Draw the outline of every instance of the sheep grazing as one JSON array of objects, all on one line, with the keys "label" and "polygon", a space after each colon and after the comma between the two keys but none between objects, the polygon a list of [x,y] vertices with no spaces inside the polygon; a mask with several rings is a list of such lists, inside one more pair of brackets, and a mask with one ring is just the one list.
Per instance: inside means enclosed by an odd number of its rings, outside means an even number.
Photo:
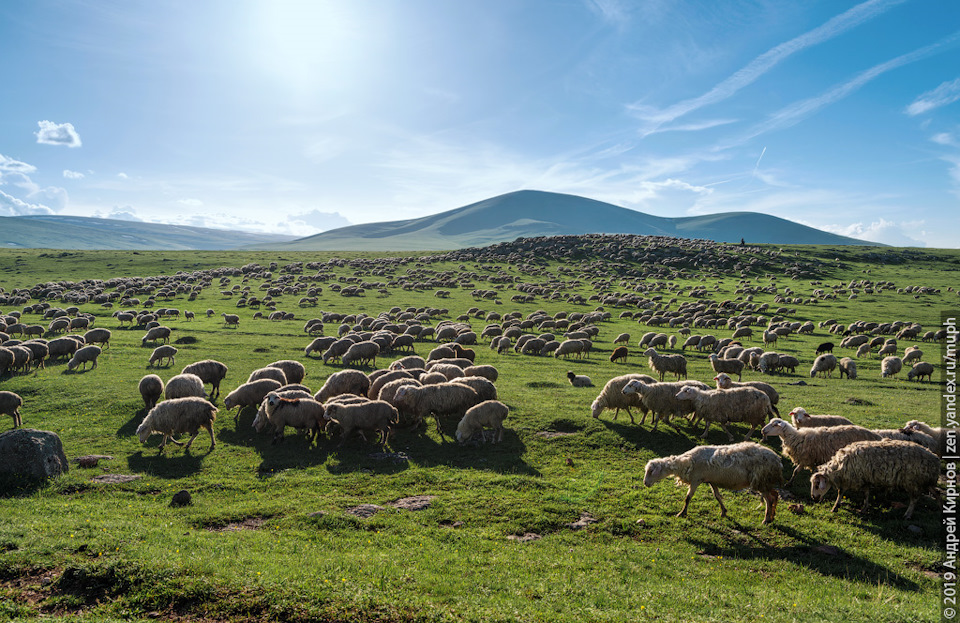
[{"label": "sheep grazing", "polygon": [[161,378],[158,375],[150,374],[143,377],[139,383],[138,388],[147,410],[152,409],[157,403],[159,399],[164,393],[164,385]]},{"label": "sheep grazing", "polygon": [[796,428],[808,428],[829,427],[849,425],[854,425],[854,423],[845,417],[833,415],[810,415],[803,407],[797,407],[790,412],[791,421]]},{"label": "sheep grazing", "polygon": [[593,418],[598,418],[605,409],[615,410],[614,420],[618,417],[620,409],[625,409],[632,423],[636,423],[630,409],[632,407],[640,409],[644,417],[649,410],[642,404],[641,397],[636,394],[625,395],[622,390],[629,382],[634,380],[644,383],[654,383],[656,379],[644,374],[627,374],[610,379],[604,386],[599,394],[591,405],[591,413]]},{"label": "sheep grazing", "polygon": [[309,357],[311,353],[315,352],[318,353],[322,353],[328,349],[336,340],[334,336],[316,337],[304,350],[304,355]]},{"label": "sheep grazing", "polygon": [[936,487],[940,473],[940,459],[926,448],[910,442],[886,439],[878,441],[863,441],[852,443],[838,450],[834,456],[814,473],[811,480],[811,497],[818,501],[833,487],[837,488],[838,496],[831,511],[836,513],[845,492],[863,490],[866,495],[860,513],[867,511],[872,489],[904,491],[910,499],[903,519],[910,519],[920,497]]},{"label": "sheep grazing", "polygon": [[464,376],[480,376],[485,378],[490,381],[495,383],[499,377],[499,373],[496,367],[484,364],[486,365],[474,365],[463,369]]},{"label": "sheep grazing", "polygon": [[758,356],[755,368],[764,374],[771,375],[779,370],[780,360],[781,354],[773,351],[767,351]]},{"label": "sheep grazing", "polygon": [[881,363],[881,378],[885,378],[895,376],[902,370],[903,364],[901,358],[894,356],[884,357]]},{"label": "sheep grazing", "polygon": [[363,373],[358,370],[350,369],[345,369],[330,375],[315,396],[315,399],[324,403],[331,398],[338,395],[347,394],[352,394],[360,396],[366,396],[370,388],[371,384],[369,378]]},{"label": "sheep grazing", "polygon": [[98,358],[102,351],[99,346],[89,345],[78,349],[72,358],[68,361],[67,366],[68,370],[72,371],[79,366],[85,370],[87,363],[92,363],[91,369],[97,368]]},{"label": "sheep grazing", "polygon": [[463,384],[473,389],[477,394],[479,401],[494,400],[498,399],[498,393],[495,385],[486,378],[473,376],[463,376],[452,380],[451,382]]},{"label": "sheep grazing", "polygon": [[108,349],[112,333],[108,329],[102,328],[95,328],[97,329],[92,329],[84,333],[83,338],[84,343],[89,344],[101,344],[103,349]]},{"label": "sheep grazing", "polygon": [[183,368],[181,374],[193,374],[200,378],[203,383],[212,385],[210,395],[212,399],[220,396],[220,383],[226,376],[228,369],[226,365],[218,361],[209,359],[190,364]]},{"label": "sheep grazing", "polygon": [[839,360],[838,365],[841,380],[845,376],[849,379],[857,379],[857,365],[855,360],[849,357],[845,357]]},{"label": "sheep grazing", "polygon": [[612,364],[618,361],[620,361],[626,364],[629,353],[629,349],[625,346],[619,346],[612,352],[609,359]]},{"label": "sheep grazing", "polygon": [[434,416],[439,434],[443,437],[443,433],[440,424],[440,415],[456,415],[461,419],[469,408],[481,402],[476,392],[469,386],[457,383],[443,383],[434,385],[425,385],[419,388],[408,386],[401,387],[395,394],[395,399],[400,408],[424,420],[429,414]]},{"label": "sheep grazing", "polygon": [[340,359],[355,342],[348,338],[340,338],[331,344],[323,354],[322,359],[323,363],[326,364],[330,361],[334,361]]},{"label": "sheep grazing", "polygon": [[924,376],[928,377],[928,380],[932,382],[932,376],[934,372],[934,367],[932,363],[920,361],[912,366],[911,370],[909,370],[907,376],[909,382],[915,379],[920,382]]},{"label": "sheep grazing", "polygon": [[422,369],[426,367],[426,362],[423,357],[416,355],[409,355],[395,361],[389,365],[389,369],[393,370],[402,369]]},{"label": "sheep grazing", "polygon": [[237,413],[234,417],[234,421],[238,422],[240,412],[247,406],[256,406],[260,405],[268,393],[277,390],[283,385],[274,379],[260,379],[255,381],[246,383],[238,387],[228,394],[224,399],[224,408],[230,410],[236,407],[240,407]]},{"label": "sheep grazing", "polygon": [[376,358],[380,351],[380,346],[375,342],[367,340],[355,343],[349,347],[347,351],[342,356],[342,362],[344,366],[355,365],[368,365],[372,367],[376,367]]},{"label": "sheep grazing", "polygon": [[286,382],[290,384],[301,384],[306,374],[306,370],[303,364],[294,360],[280,360],[269,364],[267,367],[272,368],[277,368],[283,371],[286,378]]},{"label": "sheep grazing", "polygon": [[688,484],[688,490],[683,507],[677,516],[686,516],[689,503],[700,484],[709,484],[721,509],[721,517],[726,517],[727,510],[722,501],[719,488],[736,490],[748,488],[759,493],[763,499],[765,506],[763,524],[774,522],[778,497],[777,488],[782,484],[782,462],[775,452],[756,443],[743,442],[725,446],[699,446],[682,454],[650,460],[645,467],[644,484],[648,488],[668,476],[674,476],[678,483]]},{"label": "sheep grazing", "polygon": [[496,400],[490,400],[479,403],[467,410],[457,427],[455,435],[456,439],[462,446],[479,433],[486,441],[485,428],[493,429],[492,444],[502,441],[504,433],[503,422],[508,415],[509,409],[504,403]]},{"label": "sheep grazing", "polygon": [[712,369],[717,373],[738,374],[738,381],[742,380],[742,371],[744,366],[743,362],[737,359],[722,359],[716,354],[711,354],[709,357]]},{"label": "sheep grazing", "polygon": [[258,380],[265,379],[272,379],[280,383],[281,386],[288,383],[285,373],[280,368],[270,367],[263,367],[255,370],[251,372],[247,380],[248,383]]},{"label": "sheep grazing", "polygon": [[[291,399],[314,399],[309,391],[298,389],[288,389],[281,387],[275,393],[282,398]],[[259,434],[269,423],[266,410],[266,399],[263,400],[252,423],[252,426]],[[308,429],[299,429],[304,433]]]},{"label": "sheep grazing", "polygon": [[578,375],[571,371],[568,371],[566,377],[567,375],[568,380],[573,387],[593,387],[593,383],[589,376],[583,375]]},{"label": "sheep grazing", "polygon": [[22,418],[19,410],[23,403],[22,398],[15,393],[8,391],[0,391],[0,415],[10,415],[13,419],[13,429],[22,425]]},{"label": "sheep grazing", "polygon": [[873,431],[859,426],[846,425],[822,428],[810,428],[798,429],[780,418],[774,418],[761,430],[764,436],[780,436],[782,441],[782,453],[796,465],[790,479],[786,482],[788,486],[802,469],[808,469],[812,471],[829,460],[839,449],[857,441],[880,440],[880,436]]},{"label": "sheep grazing", "polygon": [[376,372],[384,372],[374,377],[372,373],[368,378],[372,379],[369,384],[369,388],[365,396],[372,401],[378,399],[381,388],[389,382],[402,378],[412,379],[413,375],[409,372],[405,370],[379,370]]},{"label": "sheep grazing", "polygon": [[188,450],[201,429],[205,429],[209,432],[211,440],[210,451],[216,446],[213,429],[213,425],[218,409],[205,399],[193,396],[166,400],[153,407],[143,419],[136,432],[141,443],[145,443],[150,436],[155,433],[165,435],[159,447],[161,453],[168,440],[183,447],[184,443],[172,438],[183,433],[192,435],[184,447]]},{"label": "sheep grazing", "polygon": [[327,417],[331,422],[340,426],[342,430],[342,437],[339,446],[343,445],[352,432],[356,431],[365,441],[369,441],[365,433],[375,433],[377,437],[377,443],[381,445],[386,442],[392,426],[398,423],[399,415],[398,410],[388,402],[377,400],[352,404],[332,403],[327,405]]},{"label": "sheep grazing", "polygon": [[628,344],[631,337],[629,333],[621,333],[613,340],[613,344]]},{"label": "sheep grazing", "polygon": [[169,341],[171,330],[169,327],[163,326],[155,326],[146,333],[141,340],[141,345],[145,347],[148,342],[155,342],[159,341],[165,343]]},{"label": "sheep grazing", "polygon": [[825,353],[832,353],[834,346],[835,346],[833,342],[824,342],[819,345],[816,350],[815,355],[818,356]]},{"label": "sheep grazing", "polygon": [[837,358],[832,354],[826,353],[828,354],[821,354],[815,359],[810,371],[810,378],[820,375],[826,377],[830,377],[837,366]]},{"label": "sheep grazing", "polygon": [[175,356],[179,349],[169,345],[163,345],[154,349],[148,362],[148,368],[153,366],[155,364],[159,367],[163,362],[164,358],[168,360],[168,365],[171,366],[175,364]]},{"label": "sheep grazing", "polygon": [[935,454],[942,457],[946,452],[946,444],[948,433],[950,429],[946,428],[934,428],[923,422],[916,420],[910,420],[904,427],[903,431],[908,431],[921,432],[929,436],[934,440],[935,446]]},{"label": "sheep grazing", "polygon": [[[272,443],[278,443],[283,440],[285,427],[289,426],[302,430],[308,431],[308,445],[318,438],[320,432],[326,425],[325,410],[323,404],[311,398],[294,398],[284,397],[275,391],[269,391],[262,402],[267,421],[272,424],[276,432]],[[262,426],[262,422],[257,422]]]},{"label": "sheep grazing", "polygon": [[763,391],[770,398],[772,410],[779,416],[777,405],[780,399],[779,394],[773,386],[767,383],[760,381],[751,381],[738,383],[733,381],[727,373],[720,373],[713,379],[716,383],[716,389],[729,389],[735,387],[752,387]]},{"label": "sheep grazing", "polygon": [[923,356],[923,351],[916,346],[912,346],[905,349],[902,359],[903,364],[913,363],[915,361],[921,361]]},{"label": "sheep grazing", "polygon": [[733,442],[733,436],[726,424],[732,422],[744,422],[750,424],[750,428],[744,438],[745,442],[751,436],[755,428],[765,424],[769,416],[774,416],[769,397],[762,391],[749,387],[732,388],[725,390],[702,390],[692,386],[685,386],[675,395],[678,400],[689,400],[693,403],[695,416],[707,422],[701,437],[705,439],[712,423],[717,422],[728,435],[729,440]]},{"label": "sheep grazing", "polygon": [[175,376],[168,380],[164,389],[164,395],[166,399],[170,399],[188,397],[200,397],[205,398],[207,395],[204,389],[204,385],[202,381],[198,376],[191,374],[181,374]]},{"label": "sheep grazing", "polygon": [[677,398],[678,392],[689,385],[706,390],[707,386],[699,381],[689,380],[674,382],[655,382],[651,377],[649,382],[637,380],[631,380],[624,385],[621,391],[626,397],[635,394],[639,397],[641,406],[644,410],[640,422],[641,426],[645,421],[647,409],[652,413],[653,423],[652,430],[656,430],[661,419],[676,429],[677,425],[671,422],[671,416],[683,416],[694,412],[693,404],[689,400]]},{"label": "sheep grazing", "polygon": [[664,374],[668,372],[676,375],[678,380],[682,377],[687,379],[687,359],[682,355],[660,355],[654,348],[649,348],[643,354],[649,357],[648,362],[650,369],[658,373],[660,382],[664,380]]}]

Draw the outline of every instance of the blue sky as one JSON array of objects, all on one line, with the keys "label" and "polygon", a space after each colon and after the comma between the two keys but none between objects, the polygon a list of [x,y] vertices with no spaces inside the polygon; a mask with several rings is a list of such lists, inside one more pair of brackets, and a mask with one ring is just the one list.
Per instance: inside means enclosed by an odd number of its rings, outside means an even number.
[{"label": "blue sky", "polygon": [[4,60],[0,122],[0,215],[51,213],[119,218],[306,235],[341,225],[419,217],[524,188],[573,193],[664,217],[747,210],[776,215],[835,232],[891,244],[960,247],[960,3],[919,0],[818,1],[548,0],[330,0],[79,1],[5,0],[0,5],[0,51]]}]

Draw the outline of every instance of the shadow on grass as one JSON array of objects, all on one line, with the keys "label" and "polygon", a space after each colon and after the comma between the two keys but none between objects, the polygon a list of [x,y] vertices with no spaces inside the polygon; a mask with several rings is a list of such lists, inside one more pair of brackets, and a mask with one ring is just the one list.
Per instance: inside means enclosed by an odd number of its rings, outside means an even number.
[{"label": "shadow on grass", "polygon": [[[185,450],[169,443],[163,452],[157,452],[155,446],[146,451],[138,451],[130,455],[127,460],[128,467],[136,473],[143,473],[162,478],[180,478],[197,472],[202,466],[203,460],[213,451],[208,446],[198,451],[195,447]],[[193,445],[209,442],[209,436],[205,439],[198,438]],[[157,436],[157,445],[162,438]]]},{"label": "shadow on grass", "polygon": [[703,525],[705,529],[715,534],[718,540],[712,542],[687,538],[687,542],[699,548],[703,554],[746,560],[754,559],[787,562],[796,564],[820,575],[874,585],[882,584],[896,587],[902,590],[917,591],[921,588],[917,583],[888,568],[848,551],[809,537],[793,528],[776,524],[763,530],[773,530],[799,544],[784,547],[768,542],[760,535],[752,532],[753,528],[730,520],[732,530],[726,527]]},{"label": "shadow on grass", "polygon": [[135,412],[131,418],[117,429],[116,434],[117,437],[129,437],[135,435],[136,431],[143,419],[146,415],[148,410],[144,407]]}]

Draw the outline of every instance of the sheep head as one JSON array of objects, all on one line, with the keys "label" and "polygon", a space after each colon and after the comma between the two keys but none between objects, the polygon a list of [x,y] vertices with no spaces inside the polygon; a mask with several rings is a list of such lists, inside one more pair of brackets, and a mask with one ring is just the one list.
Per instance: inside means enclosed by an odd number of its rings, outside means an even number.
[{"label": "sheep head", "polygon": [[648,487],[652,486],[664,478],[670,475],[668,463],[665,459],[651,459],[646,465],[644,477],[644,485]]},{"label": "sheep head", "polygon": [[779,418],[773,418],[764,426],[761,432],[762,436],[780,436],[785,431],[792,426],[784,420]]},{"label": "sheep head", "polygon": [[717,384],[718,389],[729,389],[732,385],[732,380],[730,376],[726,373],[720,373],[712,379],[715,380]]},{"label": "sheep head", "polygon": [[145,444],[152,433],[152,429],[145,419],[139,426],[136,432],[138,436],[141,443]]},{"label": "sheep head", "polygon": [[695,398],[697,394],[697,388],[688,385],[683,387],[675,396],[676,399],[683,400],[691,400]]},{"label": "sheep head", "polygon": [[815,473],[811,479],[811,498],[816,501],[823,497],[830,490],[830,483],[824,475],[820,473]]}]

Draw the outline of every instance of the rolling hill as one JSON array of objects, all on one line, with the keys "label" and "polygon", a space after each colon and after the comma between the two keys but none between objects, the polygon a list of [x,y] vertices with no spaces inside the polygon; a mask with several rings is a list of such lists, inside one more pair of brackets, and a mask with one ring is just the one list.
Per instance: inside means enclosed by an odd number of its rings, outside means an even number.
[{"label": "rolling hill", "polygon": [[292,240],[291,236],[251,233],[247,232],[108,219],[53,215],[0,217],[0,247],[11,248],[41,248],[83,250],[226,250],[258,244],[276,245]]},{"label": "rolling hill", "polygon": [[742,237],[749,243],[859,245],[878,244],[833,234],[770,215],[748,212],[736,212],[677,218],[655,216],[579,196],[538,191],[524,190],[495,197],[463,207],[416,219],[355,225],[332,230],[279,245],[257,245],[253,248],[282,248],[286,250],[439,250],[484,246],[523,237],[596,233],[622,233],[708,239],[724,242],[739,242]]}]

